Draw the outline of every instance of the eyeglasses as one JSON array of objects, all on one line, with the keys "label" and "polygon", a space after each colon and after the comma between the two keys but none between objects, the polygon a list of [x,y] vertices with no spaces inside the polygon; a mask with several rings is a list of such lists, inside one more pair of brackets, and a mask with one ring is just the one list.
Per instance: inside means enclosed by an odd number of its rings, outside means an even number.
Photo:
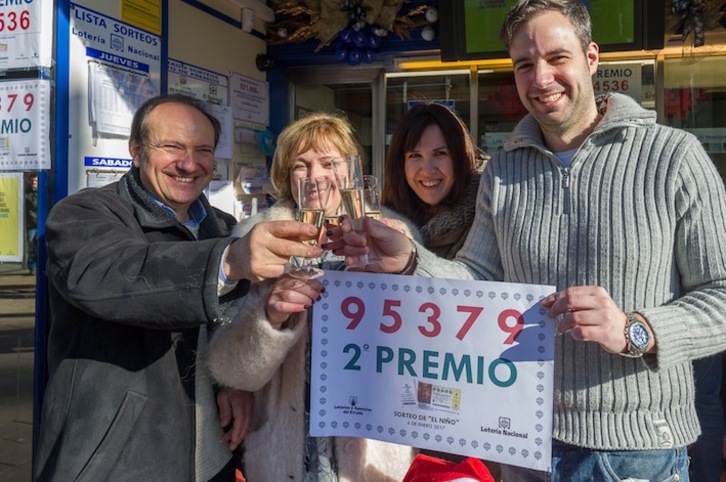
[{"label": "eyeglasses", "polygon": [[205,146],[193,147],[189,147],[182,144],[173,143],[155,144],[147,143],[146,146],[150,149],[154,149],[163,151],[166,154],[173,157],[182,157],[188,154],[197,159],[204,161],[209,160],[213,160],[215,151],[213,148]]}]

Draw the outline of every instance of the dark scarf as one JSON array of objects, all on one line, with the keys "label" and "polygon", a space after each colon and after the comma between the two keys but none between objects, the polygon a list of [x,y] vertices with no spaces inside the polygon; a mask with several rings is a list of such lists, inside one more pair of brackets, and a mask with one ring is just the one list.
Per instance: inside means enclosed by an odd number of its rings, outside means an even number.
[{"label": "dark scarf", "polygon": [[481,173],[476,171],[470,175],[463,202],[455,206],[449,206],[438,210],[420,229],[424,244],[427,247],[431,244],[449,237],[456,240],[466,231],[468,231],[474,220],[476,205],[476,197],[478,190]]}]

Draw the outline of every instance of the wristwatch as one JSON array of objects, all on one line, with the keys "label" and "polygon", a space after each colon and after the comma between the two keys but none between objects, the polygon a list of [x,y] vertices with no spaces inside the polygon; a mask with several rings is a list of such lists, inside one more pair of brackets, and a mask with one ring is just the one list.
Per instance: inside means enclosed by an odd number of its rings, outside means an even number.
[{"label": "wristwatch", "polygon": [[627,321],[624,329],[624,333],[627,344],[625,352],[621,353],[623,356],[636,358],[638,357],[642,357],[647,349],[650,342],[650,334],[645,324],[632,313],[627,313]]}]

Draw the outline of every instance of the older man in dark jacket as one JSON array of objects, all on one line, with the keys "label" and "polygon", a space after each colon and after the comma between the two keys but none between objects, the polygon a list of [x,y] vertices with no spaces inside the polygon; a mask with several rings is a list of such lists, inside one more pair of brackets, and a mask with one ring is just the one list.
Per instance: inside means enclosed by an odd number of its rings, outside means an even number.
[{"label": "older man in dark jacket", "polygon": [[[213,175],[215,147],[219,137],[219,123],[197,102],[181,95],[152,98],[135,115],[129,145],[135,166],[119,181],[99,189],[85,189],[59,202],[50,213],[47,223],[51,316],[48,350],[49,379],[43,409],[35,481],[233,481],[234,468],[228,446],[219,442],[223,438],[213,388],[197,355],[205,349],[208,330],[233,316],[251,282],[281,275],[289,256],[318,256],[320,252],[293,239],[314,234],[314,227],[295,222],[269,223],[244,238],[228,238],[234,218],[211,207],[202,193]],[[235,408],[235,434],[225,436],[232,447],[240,442],[244,431],[246,399],[229,391],[239,403],[233,405],[228,396],[217,397],[225,413]]]}]

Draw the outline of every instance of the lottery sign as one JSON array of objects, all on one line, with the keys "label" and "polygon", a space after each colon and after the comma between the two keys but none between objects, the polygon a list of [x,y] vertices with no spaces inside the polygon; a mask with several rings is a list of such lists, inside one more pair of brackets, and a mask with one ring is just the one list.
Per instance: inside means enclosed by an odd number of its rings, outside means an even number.
[{"label": "lottery sign", "polygon": [[49,134],[49,95],[50,91],[49,82],[45,80],[34,79],[32,80],[0,82],[0,170],[19,170],[50,169]]},{"label": "lottery sign", "polygon": [[0,2],[0,56],[0,70],[43,66],[47,67],[51,65],[52,35],[42,35],[42,32],[51,32],[53,27],[53,2],[40,0],[25,0],[21,1]]},{"label": "lottery sign", "polygon": [[604,63],[599,65],[596,73],[593,79],[593,87],[596,95],[612,92],[624,94],[628,95],[641,103],[642,75],[642,67],[640,64],[626,63]]},{"label": "lottery sign", "polygon": [[475,457],[540,470],[549,470],[551,457],[553,359],[554,355],[554,324],[539,303],[543,297],[554,292],[554,287],[546,286],[440,279],[352,272],[327,272],[323,279],[327,287],[324,297],[313,309],[310,430],[312,436],[334,435],[370,438]]},{"label": "lottery sign", "polygon": [[229,104],[232,109],[234,118],[262,125],[269,125],[269,83],[256,80],[234,72],[230,74],[228,87],[229,91]]}]

